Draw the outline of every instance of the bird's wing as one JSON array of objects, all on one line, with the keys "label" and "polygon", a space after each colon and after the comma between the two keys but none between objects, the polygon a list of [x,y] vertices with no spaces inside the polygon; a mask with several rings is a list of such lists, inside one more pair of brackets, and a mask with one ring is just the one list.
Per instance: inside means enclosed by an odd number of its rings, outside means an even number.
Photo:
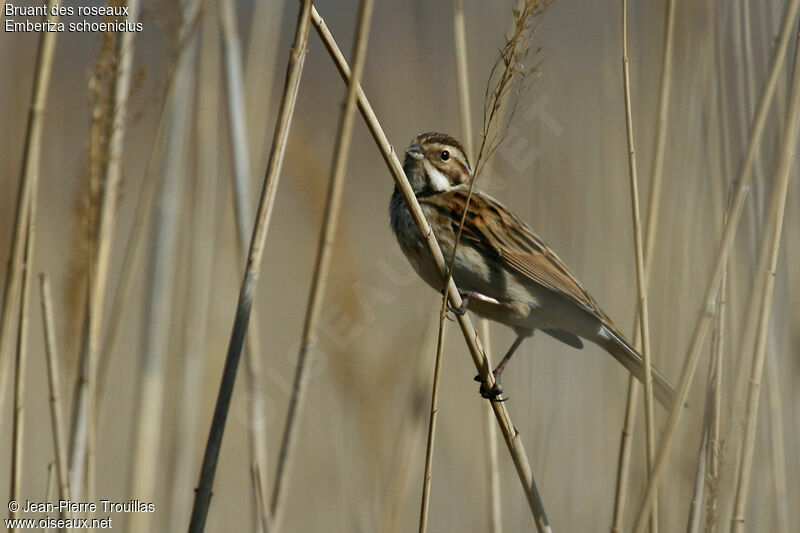
[{"label": "bird's wing", "polygon": [[[476,189],[472,195],[461,238],[461,243],[479,249],[487,259],[497,261],[501,267],[514,273],[526,281],[537,284],[568,299],[610,325],[609,319],[557,255],[524,223],[517,218],[503,205],[488,195]],[[440,213],[451,219],[453,231],[457,233],[468,195],[468,186],[463,186],[420,199],[420,201],[435,207]]]}]

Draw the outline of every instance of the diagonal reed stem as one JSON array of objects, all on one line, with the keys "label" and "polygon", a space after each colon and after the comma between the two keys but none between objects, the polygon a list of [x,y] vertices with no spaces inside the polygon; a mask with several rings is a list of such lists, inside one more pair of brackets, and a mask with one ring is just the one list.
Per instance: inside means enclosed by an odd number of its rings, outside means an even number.
[{"label": "diagonal reed stem", "polygon": [[[25,383],[27,360],[27,354],[31,275],[33,268],[36,225],[37,190],[32,188],[30,192],[26,238],[23,259],[23,265],[22,282],[20,295],[14,382],[14,392],[10,484],[9,499],[17,501],[21,500],[21,490],[23,473],[25,390]],[[33,173],[39,174],[40,148],[41,144],[37,141],[34,158],[34,163],[31,168]],[[18,510],[9,509],[9,517],[15,519],[18,515]]]},{"label": "diagonal reed stem", "polygon": [[800,120],[800,34],[798,34],[795,53],[790,99],[777,168],[770,195],[769,209],[766,218],[764,239],[769,241],[769,245],[765,250],[769,259],[765,274],[756,271],[756,279],[760,280],[762,293],[758,321],[759,326],[749,382],[746,419],[739,459],[740,464],[736,487],[736,493],[731,521],[731,533],[740,533],[744,531],[745,513],[751,475],[752,471],[760,390],[769,332],[769,325],[777,263],[779,255],[786,199],[791,168],[798,135],[798,124]]},{"label": "diagonal reed stem", "polygon": [[122,268],[109,311],[100,353],[102,356],[98,362],[97,389],[96,395],[98,412],[102,410],[114,346],[116,343],[125,309],[134,284],[133,276],[141,258],[144,238],[150,225],[146,222],[150,218],[161,175],[156,165],[163,152],[164,138],[171,113],[170,104],[175,101],[175,71],[187,49],[186,41],[193,37],[199,18],[199,2],[192,2],[187,8],[176,45],[177,52],[174,62],[170,65],[166,76],[167,82],[160,100],[160,108],[157,114],[159,121],[147,161],[132,224],[132,229],[127,240],[122,262]]},{"label": "diagonal reed stem", "polygon": [[[362,89],[358,87],[359,109],[391,173],[396,185],[403,195],[421,234],[443,279],[447,276],[444,258],[433,233],[427,222],[399,161]],[[538,489],[536,485],[520,434],[512,422],[502,402],[491,402],[493,410],[521,482],[538,531],[544,533],[551,530]],[[491,388],[495,383],[489,364],[484,355],[480,340],[467,314],[457,318],[474,363],[487,387]],[[324,22],[315,9],[312,9],[312,20],[319,35],[345,81],[350,79],[350,70],[339,48]],[[462,300],[454,281],[450,279],[447,289],[451,307],[458,308],[462,305]]]},{"label": "diagonal reed stem", "polygon": [[58,483],[58,494],[60,499],[67,500],[71,499],[67,465],[67,452],[64,439],[64,424],[61,406],[59,359],[56,337],[49,280],[45,274],[40,274],[40,293],[45,341],[45,350],[47,369],[51,423],[56,471]]},{"label": "diagonal reed stem", "polygon": [[[655,245],[655,237],[657,233],[667,127],[669,117],[668,113],[672,68],[672,53],[674,37],[674,26],[675,0],[667,0],[662,57],[658,110],[650,193],[649,192],[644,244],[644,262],[643,277],[647,288]],[[627,492],[630,470],[630,459],[632,447],[632,438],[635,424],[640,386],[639,382],[632,376],[629,376],[625,418],[621,435],[612,527],[612,533],[621,533],[625,511],[625,496]],[[641,319],[637,305],[634,329],[634,346],[638,348],[641,342]]]},{"label": "diagonal reed stem", "polygon": [[[456,62],[460,116],[462,128],[462,136],[468,159],[473,160],[473,151],[474,139],[472,115],[470,111],[470,95],[467,53],[467,46],[463,0],[454,0],[454,43]],[[483,423],[485,450],[485,461],[487,476],[487,502],[490,533],[502,533],[500,490],[500,480],[497,449],[496,428],[491,419],[492,415],[490,404],[483,402],[481,408]],[[484,318],[481,322],[481,336],[484,341],[485,355],[491,363],[490,345],[491,347],[489,321]]]},{"label": "diagonal reed stem", "polygon": [[[122,177],[122,156],[126,123],[127,106],[132,74],[134,32],[125,32],[119,39],[117,51],[117,65],[114,76],[113,116],[109,125],[108,157],[103,182],[102,205],[96,230],[96,240],[89,261],[87,308],[82,332],[83,336],[79,375],[75,388],[70,445],[70,486],[76,498],[86,497],[88,502],[93,500],[94,470],[95,449],[96,445],[97,381],[103,315],[120,184]],[[135,23],[138,16],[138,0],[130,3],[129,21]],[[83,492],[85,479],[87,484],[87,493]]]},{"label": "diagonal reed stem", "polygon": [[430,506],[430,490],[432,478],[432,467],[437,423],[438,419],[438,400],[441,375],[442,359],[444,340],[444,322],[446,315],[446,305],[447,299],[443,297],[443,304],[439,314],[439,321],[436,352],[432,385],[428,426],[426,442],[426,449],[418,531],[420,533],[426,533]]},{"label": "diagonal reed stem", "polygon": [[702,511],[702,506],[705,488],[705,476],[707,461],[709,430],[708,425],[704,424],[701,442],[699,448],[696,464],[695,480],[693,486],[692,498],[690,502],[686,533],[699,533]]},{"label": "diagonal reed stem", "polygon": [[[14,340],[12,326],[20,296],[20,282],[22,275],[25,245],[30,206],[29,199],[32,190],[38,189],[39,172],[32,170],[38,163],[47,93],[50,83],[57,32],[42,32],[38,43],[28,120],[25,135],[22,166],[20,174],[15,212],[7,270],[3,291],[0,321],[0,418],[2,418],[2,405],[8,380],[11,360],[11,352]],[[58,16],[46,16],[46,22],[57,22]],[[56,1],[49,0],[47,4],[48,14]]]},{"label": "diagonal reed stem", "polygon": [[260,274],[262,257],[287,140],[295,105],[307,47],[312,0],[304,0],[298,18],[293,45],[288,64],[285,85],[279,114],[274,133],[268,167],[264,180],[250,246],[247,263],[239,294],[236,313],[214,413],[195,497],[189,529],[189,533],[198,533],[204,531],[223,435],[232,397],[236,374],[248,325],[257,283]]},{"label": "diagonal reed stem", "polygon": [[646,236],[644,240],[645,250],[645,272],[649,273],[651,269],[659,211],[661,206],[659,201],[662,187],[662,182],[666,149],[666,143],[669,121],[669,108],[672,83],[672,72],[675,17],[675,6],[676,0],[667,0],[665,17],[664,42],[662,53],[661,71],[658,106],[658,110],[651,176],[651,186],[648,199],[648,209],[646,221]]},{"label": "diagonal reed stem", "polygon": [[[17,210],[17,216],[23,215],[23,220],[15,220],[15,229],[12,239],[12,250],[3,305],[3,315],[0,334],[0,365],[7,341],[10,349],[10,314],[18,310],[13,397],[13,408],[9,499],[20,501],[23,475],[25,392],[31,276],[33,270],[39,181],[41,170],[42,136],[42,119],[52,66],[55,38],[47,38],[49,32],[45,32],[40,39],[35,73],[33,102],[30,110]],[[13,276],[21,276],[19,290],[14,289]],[[19,509],[9,509],[9,518],[17,518]],[[48,16],[42,17],[49,21],[55,21],[58,17]],[[9,301],[9,297],[15,300],[17,307]],[[49,13],[52,2],[46,6]],[[4,391],[0,382],[0,394]],[[19,242],[20,250],[15,249]]]},{"label": "diagonal reed stem", "polygon": [[149,226],[147,222],[152,215],[160,174],[156,165],[162,153],[163,141],[169,115],[169,103],[173,101],[172,93],[174,89],[174,68],[168,76],[169,81],[158,112],[159,122],[152,142],[132,220],[131,229],[123,254],[121,270],[108,313],[108,321],[105,328],[98,366],[96,390],[98,416],[102,415],[109,375],[112,364],[112,358],[123,320],[125,310],[134,287],[134,276],[141,260],[145,238]]},{"label": "diagonal reed stem", "polygon": [[750,136],[745,156],[736,179],[737,186],[729,218],[723,230],[717,254],[683,367],[674,405],[670,411],[658,451],[651,478],[637,516],[635,533],[643,533],[645,528],[649,511],[654,502],[657,486],[668,462],[670,450],[696,368],[702,346],[709,329],[710,322],[714,314],[714,304],[740,218],[752,175],[752,169],[756,151],[764,130],[770,105],[773,97],[796,17],[800,0],[789,0],[782,23],[781,33],[774,52],[767,80],[760,98],[750,131]]},{"label": "diagonal reed stem", "polygon": [[[715,329],[712,339],[712,365],[707,387],[708,417],[707,428],[708,436],[706,440],[707,452],[705,483],[708,487],[708,498],[705,503],[705,521],[707,533],[714,533],[716,524],[722,446],[721,437],[723,372],[725,353],[725,315],[727,311],[727,291],[728,267],[723,272],[716,310]],[[724,213],[723,224],[727,221],[729,213],[731,196],[729,186],[728,202]]]},{"label": "diagonal reed stem", "polygon": [[[195,186],[192,196],[190,234],[191,243],[187,276],[187,285],[194,303],[187,310],[183,333],[184,358],[182,363],[177,412],[181,413],[175,426],[175,438],[172,444],[172,464],[170,494],[169,531],[181,531],[187,527],[192,502],[190,489],[194,482],[194,466],[197,460],[197,440],[204,388],[205,369],[208,359],[208,322],[213,275],[215,248],[217,240],[216,221],[213,216],[218,210],[219,183],[220,121],[221,63],[219,41],[219,24],[215,9],[203,9],[200,24],[200,45],[197,75],[198,85],[196,104],[193,110],[197,150],[193,155],[197,161]],[[135,225],[129,246],[133,245],[136,231]],[[155,181],[149,172],[145,177],[151,182]],[[148,189],[144,189],[140,198],[140,203]]]},{"label": "diagonal reed stem", "polygon": [[787,474],[789,470],[787,466],[784,439],[783,412],[779,382],[779,376],[774,326],[770,331],[766,357],[766,365],[767,369],[766,384],[769,404],[770,450],[775,506],[776,525],[774,533],[787,533],[791,532],[789,505],[791,500],[787,486]]},{"label": "diagonal reed stem", "polygon": [[[426,533],[427,529],[430,506],[430,491],[432,479],[433,456],[438,418],[438,400],[440,384],[444,342],[444,323],[446,316],[447,295],[443,292],[441,307],[439,313],[437,342],[434,367],[427,434],[426,439],[426,449],[418,529],[418,533]],[[456,41],[456,49],[460,108],[462,124],[464,129],[467,158],[471,156],[472,128],[470,115],[466,66],[466,45],[464,35],[463,5],[457,0],[454,6],[454,30]],[[351,77],[350,83],[352,87],[354,77]]]},{"label": "diagonal reed stem", "polygon": [[[236,228],[242,264],[246,263],[251,230],[253,221],[252,204],[251,170],[248,137],[248,122],[246,113],[245,93],[242,68],[242,54],[233,0],[224,0],[218,3],[219,17],[224,47],[223,57],[231,152]],[[266,418],[260,396],[264,392],[259,335],[254,333],[245,337],[245,356],[247,383],[248,435],[251,466],[257,466],[259,472],[267,470],[267,449]],[[258,520],[258,508],[266,503],[253,501],[254,528],[260,527]],[[254,323],[259,324],[257,309],[252,309],[251,319]],[[266,489],[263,485],[258,492],[263,495]],[[258,481],[264,482],[259,474]]]},{"label": "diagonal reed stem", "polygon": [[425,397],[433,380],[429,371],[425,368],[423,355],[434,343],[434,333],[438,342],[438,322],[429,321],[425,326],[420,340],[412,351],[416,356],[413,366],[412,386],[408,391],[406,403],[409,407],[405,412],[398,429],[395,449],[388,469],[389,475],[378,529],[378,533],[394,533],[398,531],[403,501],[409,490],[412,478],[410,465],[419,455],[419,449],[421,444],[425,411],[424,407]]},{"label": "diagonal reed stem", "polygon": [[[639,204],[639,198],[631,106],[630,79],[627,39],[627,0],[622,0],[622,67],[629,171],[632,221],[633,225],[639,316],[638,320],[642,346],[641,352],[643,357],[645,376],[645,399],[646,451],[648,474],[652,468],[655,452],[655,429],[653,399],[652,367],[649,332],[649,317],[647,297],[647,286],[644,253]],[[650,533],[658,533],[658,516],[657,507],[654,503],[651,514]]]},{"label": "diagonal reed stem", "polygon": [[[185,53],[181,53],[175,71],[175,85],[160,170],[164,177],[156,201],[150,240],[144,304],[143,351],[138,364],[133,417],[134,429],[128,485],[130,497],[150,501],[156,497],[160,472],[159,453],[163,445],[164,434],[162,424],[167,388],[166,372],[172,324],[174,289],[177,271],[182,199],[181,191],[187,177],[184,166],[190,137],[191,111],[195,96],[191,89],[195,85],[198,38],[192,13],[199,0],[190,0],[181,5],[181,32],[186,36]],[[152,513],[131,513],[127,518],[127,530],[133,532],[151,531],[156,518]]]},{"label": "diagonal reed stem", "polygon": [[267,533],[270,531],[269,522],[269,512],[266,506],[266,498],[262,491],[264,484],[261,478],[260,471],[258,465],[254,463],[255,464],[251,464],[251,471],[252,483],[254,491],[257,515],[257,527],[260,527],[263,533]]},{"label": "diagonal reed stem", "polygon": [[465,148],[467,157],[472,161],[474,140],[473,135],[472,116],[470,110],[470,97],[465,22],[463,6],[463,0],[454,0],[454,44],[456,60],[457,77],[460,117]]},{"label": "diagonal reed stem", "polygon": [[307,359],[309,348],[313,345],[329,275],[334,242],[340,212],[355,115],[357,91],[364,68],[374,3],[373,0],[360,0],[356,34],[353,46],[353,76],[348,86],[343,110],[339,122],[328,190],[309,296],[285,425],[277,464],[270,510],[273,516],[273,531],[280,531],[285,510],[286,487],[293,462],[293,454],[303,407],[308,374]]}]

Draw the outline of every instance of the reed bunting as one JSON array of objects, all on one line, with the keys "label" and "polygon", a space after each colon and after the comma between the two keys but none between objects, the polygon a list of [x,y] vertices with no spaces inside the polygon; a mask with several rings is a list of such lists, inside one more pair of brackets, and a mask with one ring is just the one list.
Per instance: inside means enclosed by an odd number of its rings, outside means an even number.
[{"label": "reed bunting", "polygon": [[[464,209],[467,213],[453,268],[453,278],[463,297],[467,309],[481,316],[510,326],[518,336],[494,371],[498,385],[489,392],[481,385],[481,395],[496,400],[502,391],[499,385],[499,378],[514,352],[526,337],[530,337],[538,329],[575,348],[583,348],[582,338],[601,346],[640,380],[644,380],[643,358],[622,335],[557,255],[523,222],[495,199],[475,188],[468,204],[468,198],[472,169],[461,144],[450,136],[438,133],[427,133],[417,136],[406,150],[404,169],[422,209],[435,234],[445,259],[449,263]],[[443,290],[443,281],[415,224],[399,190],[395,188],[390,204],[391,225],[402,250],[420,277],[435,289]],[[676,391],[662,374],[653,368],[652,373],[655,397],[668,409]]]}]

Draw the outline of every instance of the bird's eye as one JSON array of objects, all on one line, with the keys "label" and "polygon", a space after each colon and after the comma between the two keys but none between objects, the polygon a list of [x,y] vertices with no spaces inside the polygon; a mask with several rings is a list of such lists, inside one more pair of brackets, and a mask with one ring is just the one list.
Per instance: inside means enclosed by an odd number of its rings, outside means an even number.
[{"label": "bird's eye", "polygon": [[444,161],[448,161],[450,158],[450,152],[447,150],[443,150],[441,153],[441,160]]}]

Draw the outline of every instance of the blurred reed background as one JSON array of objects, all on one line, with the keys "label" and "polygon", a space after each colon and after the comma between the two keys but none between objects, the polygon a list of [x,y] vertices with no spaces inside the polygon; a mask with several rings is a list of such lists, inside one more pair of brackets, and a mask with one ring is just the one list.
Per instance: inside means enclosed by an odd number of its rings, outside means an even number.
[{"label": "blurred reed background", "polygon": [[[26,144],[40,33],[0,33],[0,154],[0,253],[11,258],[23,165],[33,177],[36,235],[26,292],[21,269],[0,356],[0,499],[56,500],[59,492],[47,466],[55,461],[39,277],[44,272],[52,285],[53,334],[65,448],[74,500],[153,501],[156,513],[114,517],[122,531],[185,531],[215,401],[300,4],[274,1],[149,1],[136,5],[144,29],[127,45],[121,34],[57,33],[38,147]],[[788,45],[753,167],[752,182],[727,268],[724,315],[704,344],[658,494],[660,531],[685,531],[695,490],[712,350],[722,355],[719,445],[706,458],[719,472],[707,476],[695,532],[731,529],[758,322],[758,295],[764,284],[758,250],[771,240],[770,192],[780,175],[796,45],[796,1],[675,1],[660,211],[649,281],[650,341],[653,363],[677,384],[717,253],[727,203],[743,161],[784,18],[789,14]],[[420,282],[400,252],[387,223],[391,177],[360,115],[356,115],[331,268],[307,365],[306,395],[297,422],[297,439],[279,503],[283,531],[408,531],[418,523],[440,296]],[[558,1],[542,17],[534,34],[541,74],[520,102],[515,122],[478,183],[526,220],[552,246],[623,331],[632,339],[637,290],[623,93],[620,2]],[[257,481],[268,508],[306,310],[340,113],[347,89],[312,27],[249,331],[221,453],[207,531],[258,530],[251,450],[257,449]],[[541,335],[524,343],[504,379],[508,409],[522,437],[554,531],[608,531],[612,528],[620,441],[626,409],[627,374],[592,344],[580,352]],[[800,334],[800,194],[797,168],[792,165],[769,324],[750,487],[746,494],[744,531],[797,531],[800,483]],[[362,86],[397,153],[420,131],[443,131],[463,139],[457,84],[453,2],[375,2]],[[428,521],[430,531],[501,531],[490,519],[483,408],[461,333],[447,322]],[[628,47],[640,201],[645,219],[654,163],[667,1],[628,6]],[[476,144],[487,77],[513,17],[509,2],[463,0],[466,52]],[[534,522],[503,442],[497,444],[502,531],[532,531]],[[623,531],[631,530],[647,484],[644,420],[640,398],[634,432]],[[316,3],[348,61],[355,33],[358,1]],[[492,352],[503,353],[514,333],[492,324]],[[656,443],[668,413],[656,406]],[[18,302],[29,292],[20,322]]]}]

